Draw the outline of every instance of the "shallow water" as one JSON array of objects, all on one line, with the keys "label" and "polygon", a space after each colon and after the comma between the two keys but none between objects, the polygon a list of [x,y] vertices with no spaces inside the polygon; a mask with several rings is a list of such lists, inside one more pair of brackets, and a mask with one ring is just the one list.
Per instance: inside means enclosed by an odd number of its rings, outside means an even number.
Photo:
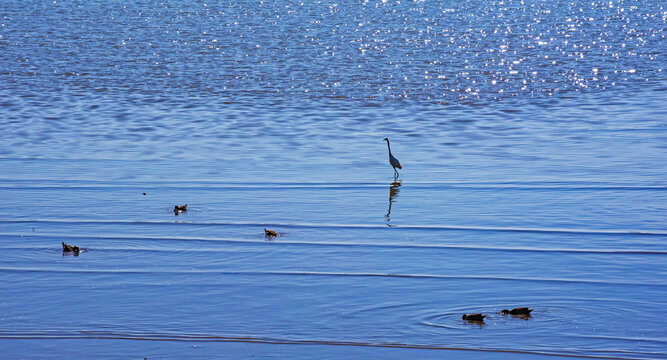
[{"label": "shallow water", "polygon": [[[0,351],[10,358],[251,358],[462,358],[667,358],[667,339],[660,317],[667,301],[667,207],[664,48],[665,10],[661,2],[417,2],[224,2],[210,4],[182,1],[108,3],[95,1],[0,1],[0,200],[6,208],[0,222]],[[396,181],[387,160],[385,135],[404,167]],[[502,315],[500,309],[526,305],[535,309],[530,319]],[[462,321],[462,313],[483,312],[489,315],[483,324]],[[61,253],[61,241],[81,246],[80,256]],[[174,216],[173,205],[188,203],[188,212]],[[278,230],[280,237],[265,238],[263,228]]]}]

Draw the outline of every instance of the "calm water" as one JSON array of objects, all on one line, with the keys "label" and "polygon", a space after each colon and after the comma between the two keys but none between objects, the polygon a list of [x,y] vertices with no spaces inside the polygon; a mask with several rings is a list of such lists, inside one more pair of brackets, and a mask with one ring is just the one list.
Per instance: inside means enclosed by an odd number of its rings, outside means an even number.
[{"label": "calm water", "polygon": [[[0,201],[4,208],[0,224],[0,353],[6,358],[288,358],[292,359],[391,358],[551,359],[561,357],[643,359],[667,358],[667,338],[663,319],[667,306],[667,82],[665,71],[667,10],[661,1],[367,1],[363,2],[233,1],[0,1]],[[387,161],[385,135],[404,167],[397,182]],[[533,316],[527,319],[500,315],[501,308],[533,306]],[[485,324],[465,323],[462,313],[487,312]],[[78,257],[61,253],[61,240],[84,248]],[[172,206],[187,203],[190,211],[175,217]],[[265,238],[264,227],[281,232],[280,238]]]}]

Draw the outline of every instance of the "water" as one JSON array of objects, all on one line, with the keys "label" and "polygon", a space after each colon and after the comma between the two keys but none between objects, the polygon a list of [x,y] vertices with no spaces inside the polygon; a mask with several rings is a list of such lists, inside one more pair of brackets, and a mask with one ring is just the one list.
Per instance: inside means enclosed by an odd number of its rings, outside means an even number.
[{"label": "water", "polygon": [[[446,358],[667,358],[667,340],[661,318],[667,301],[667,233],[665,27],[667,13],[662,2],[639,1],[583,2],[499,1],[234,2],[148,1],[0,1],[0,198],[5,210],[0,223],[0,353],[11,358],[228,358]],[[388,163],[384,137],[391,138],[393,154],[405,165],[397,182]],[[500,315],[500,309],[525,305],[535,309],[529,319]],[[484,325],[462,321],[462,313],[483,312],[489,315]],[[61,253],[61,241],[81,246],[79,257]],[[173,205],[188,203],[188,212],[174,217]],[[282,233],[277,239],[264,237],[263,227]]]}]

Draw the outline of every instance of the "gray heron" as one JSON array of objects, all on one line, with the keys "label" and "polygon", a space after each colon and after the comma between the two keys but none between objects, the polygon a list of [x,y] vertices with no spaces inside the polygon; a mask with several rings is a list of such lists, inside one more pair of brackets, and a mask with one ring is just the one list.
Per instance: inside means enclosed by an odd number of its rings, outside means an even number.
[{"label": "gray heron", "polygon": [[390,164],[393,168],[395,173],[395,179],[399,174],[396,168],[401,169],[402,169],[402,167],[399,161],[392,155],[390,147],[390,143],[388,139],[385,136],[384,140],[387,141],[388,148],[389,154],[389,160]]}]

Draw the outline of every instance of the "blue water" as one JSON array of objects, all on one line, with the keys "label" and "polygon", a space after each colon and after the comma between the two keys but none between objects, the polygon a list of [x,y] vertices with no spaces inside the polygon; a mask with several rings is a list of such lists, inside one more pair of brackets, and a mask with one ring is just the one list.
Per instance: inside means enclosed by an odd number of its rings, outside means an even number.
[{"label": "blue water", "polygon": [[[29,359],[60,358],[324,358],[463,358],[482,359],[587,358],[646,359],[667,358],[667,340],[662,315],[667,309],[667,81],[665,74],[667,11],[662,2],[642,1],[567,2],[551,1],[366,1],[362,2],[232,1],[0,1],[0,202],[4,209],[0,224],[0,357]],[[500,309],[526,305],[535,309],[529,319],[500,315]],[[383,138],[390,138],[393,153],[404,166],[395,180]],[[482,324],[460,320],[463,313],[489,314]],[[83,248],[78,257],[61,251],[61,241]],[[174,216],[173,206],[188,203],[188,212]],[[278,230],[280,237],[265,237],[263,228]]]}]

